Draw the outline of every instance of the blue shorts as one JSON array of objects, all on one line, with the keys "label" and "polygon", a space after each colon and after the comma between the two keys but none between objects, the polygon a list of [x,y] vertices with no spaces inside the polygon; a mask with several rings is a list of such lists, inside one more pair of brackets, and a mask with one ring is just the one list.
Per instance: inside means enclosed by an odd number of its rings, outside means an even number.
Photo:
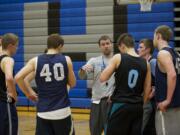
[{"label": "blue shorts", "polygon": [[1,101],[0,102],[0,135],[17,135],[18,133],[18,118],[16,109],[15,104],[5,102]]}]

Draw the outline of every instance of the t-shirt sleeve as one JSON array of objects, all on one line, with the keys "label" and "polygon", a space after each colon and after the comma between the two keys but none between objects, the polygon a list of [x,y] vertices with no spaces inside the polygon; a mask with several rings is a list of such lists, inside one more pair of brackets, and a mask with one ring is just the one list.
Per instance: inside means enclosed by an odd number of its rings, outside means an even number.
[{"label": "t-shirt sleeve", "polygon": [[88,65],[92,65],[90,66],[94,67],[94,63],[95,59],[93,58],[92,58],[85,64]]}]

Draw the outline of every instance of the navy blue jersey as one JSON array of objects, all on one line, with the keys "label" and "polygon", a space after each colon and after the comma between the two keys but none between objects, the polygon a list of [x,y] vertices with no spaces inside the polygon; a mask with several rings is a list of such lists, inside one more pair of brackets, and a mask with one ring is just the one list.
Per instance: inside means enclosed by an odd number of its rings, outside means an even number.
[{"label": "navy blue jersey", "polygon": [[68,69],[67,62],[65,56],[64,56],[60,54],[45,54],[38,56],[36,71],[35,81],[36,81],[38,93],[38,101],[37,108],[38,112],[43,112],[52,111],[67,107],[70,105],[70,101],[69,101],[67,89],[68,73]]},{"label": "navy blue jersey", "polygon": [[[161,72],[157,64],[156,69],[155,85],[156,89],[156,95],[155,97],[157,102],[161,102],[165,100],[166,100],[167,94],[167,74],[162,72]],[[171,103],[169,107],[180,107],[180,75],[177,74],[176,85],[173,97],[172,96],[172,100]],[[175,67],[176,61],[176,59],[177,57],[173,49],[171,48],[166,47],[161,50],[165,50],[168,51],[171,55],[173,59],[173,63]]]},{"label": "navy blue jersey", "polygon": [[132,103],[143,103],[142,92],[143,94],[144,87],[144,83],[147,71],[147,62],[143,58],[137,57],[132,56],[127,54],[121,54],[121,62],[118,68],[116,69],[115,74],[115,88],[114,92],[112,96],[112,100],[113,102]]}]

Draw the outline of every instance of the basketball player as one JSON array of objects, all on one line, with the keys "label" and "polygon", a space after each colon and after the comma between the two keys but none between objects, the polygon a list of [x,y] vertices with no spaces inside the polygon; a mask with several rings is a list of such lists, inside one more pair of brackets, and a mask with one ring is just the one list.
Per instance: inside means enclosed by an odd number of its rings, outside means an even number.
[{"label": "basketball player", "polygon": [[128,34],[125,33],[120,36],[117,42],[119,50],[120,50],[121,54],[116,54],[112,59],[110,63],[102,73],[100,77],[101,82],[106,82],[115,71],[115,89],[111,98],[112,102],[111,108],[109,112],[107,127],[106,131],[106,135],[141,135],[141,130],[143,115],[143,99],[142,94],[144,90],[144,101],[147,102],[148,98],[151,88],[151,73],[149,64],[147,63],[145,59],[138,57],[140,56],[136,54],[134,47],[134,40],[132,36]]},{"label": "basketball player", "polygon": [[104,129],[105,125],[107,121],[107,112],[109,108],[110,104],[109,103],[109,98],[112,94],[112,92],[114,89],[114,76],[113,76],[103,84],[101,84],[99,78],[101,73],[105,68],[108,64],[113,55],[113,47],[111,39],[107,35],[100,37],[99,42],[99,47],[101,51],[102,54],[100,56],[92,58],[88,61],[86,65],[84,65],[80,71],[80,76],[81,78],[85,78],[87,76],[88,78],[93,80],[92,91],[92,100],[90,118],[90,129],[91,135],[101,135]]},{"label": "basketball player", "polygon": [[140,42],[139,46],[138,51],[139,56],[145,59],[150,63],[151,69],[151,79],[152,77],[151,85],[152,89],[150,97],[150,101],[145,104],[144,103],[143,110],[144,110],[143,117],[143,124],[142,129],[143,135],[156,135],[155,124],[155,115],[156,107],[154,95],[155,88],[155,73],[156,59],[152,56],[154,51],[153,40],[149,39],[142,39]]},{"label": "basketball player", "polygon": [[160,135],[179,135],[180,133],[180,81],[180,73],[177,71],[180,71],[180,55],[179,58],[177,54],[168,44],[168,43],[173,35],[173,33],[170,27],[168,26],[163,25],[158,27],[157,27],[154,34],[154,45],[159,51],[157,58],[156,75],[155,85],[156,89],[155,94],[158,110],[156,113],[156,126],[157,134]]},{"label": "basketball player", "polygon": [[[74,134],[73,125],[71,116],[70,103],[67,90],[67,83],[71,87],[75,87],[76,81],[75,76],[73,70],[72,62],[70,58],[58,53],[63,51],[64,40],[59,34],[53,34],[48,37],[47,46],[48,49],[47,54],[43,54],[30,60],[27,64],[16,76],[16,80],[19,86],[26,96],[30,99],[37,102],[37,122],[36,135],[66,135],[70,134],[70,135]],[[24,79],[31,72],[35,72],[35,80],[37,85],[38,93],[38,98],[36,94],[30,92],[26,86],[24,80]]]},{"label": "basketball player", "polygon": [[16,110],[15,103],[17,99],[17,95],[16,90],[15,83],[13,75],[14,66],[14,62],[13,58],[11,58],[16,52],[18,44],[18,37],[15,35],[11,33],[7,33],[9,34],[5,34],[2,38],[2,51],[0,55],[0,120],[0,135],[17,135],[18,129],[18,119]]}]

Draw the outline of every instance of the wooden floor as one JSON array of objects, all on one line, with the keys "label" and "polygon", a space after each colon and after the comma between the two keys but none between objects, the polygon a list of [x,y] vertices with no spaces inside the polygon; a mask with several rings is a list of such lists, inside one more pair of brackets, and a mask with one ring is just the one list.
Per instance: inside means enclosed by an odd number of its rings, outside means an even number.
[{"label": "wooden floor", "polygon": [[[20,111],[19,113],[18,111],[19,121],[19,135],[34,135],[35,131],[36,120],[36,116],[35,112],[24,112]],[[75,128],[76,135],[90,135],[89,130],[89,114],[75,114],[77,113],[73,114],[73,116]]]}]

